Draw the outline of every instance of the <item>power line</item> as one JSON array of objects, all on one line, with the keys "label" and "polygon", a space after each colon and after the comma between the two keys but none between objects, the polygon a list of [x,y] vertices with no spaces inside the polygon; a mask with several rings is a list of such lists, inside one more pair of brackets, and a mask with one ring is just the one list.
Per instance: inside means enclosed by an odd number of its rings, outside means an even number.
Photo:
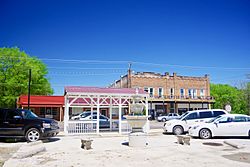
[{"label": "power line", "polygon": [[230,70],[250,70],[250,68],[246,68],[232,67],[226,67],[208,66],[198,66],[184,65],[172,64],[168,64],[150,63],[146,62],[132,61],[116,61],[92,60],[79,60],[61,59],[42,59],[40,60],[51,61],[55,61],[71,63],[87,63],[104,64],[125,64],[127,65],[128,63],[137,64],[152,66],[157,66],[168,67],[166,66],[178,68],[193,69],[213,69]]},{"label": "power line", "polygon": [[70,67],[46,67],[49,69],[63,69],[67,70],[65,69],[76,70],[127,70],[127,68],[84,68]]}]

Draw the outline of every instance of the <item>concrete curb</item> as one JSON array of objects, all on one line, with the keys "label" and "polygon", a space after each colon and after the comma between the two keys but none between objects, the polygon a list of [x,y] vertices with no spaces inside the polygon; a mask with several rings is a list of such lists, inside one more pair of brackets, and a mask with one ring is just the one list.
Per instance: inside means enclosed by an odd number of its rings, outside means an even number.
[{"label": "concrete curb", "polygon": [[45,147],[42,141],[40,139],[39,141],[27,143],[21,146],[17,152],[12,156],[12,158],[19,159],[30,157],[34,155],[43,151],[46,151]]},{"label": "concrete curb", "polygon": [[235,143],[234,143],[230,141],[226,141],[225,139],[224,143],[228,145],[237,149],[245,148],[242,146],[240,146]]}]

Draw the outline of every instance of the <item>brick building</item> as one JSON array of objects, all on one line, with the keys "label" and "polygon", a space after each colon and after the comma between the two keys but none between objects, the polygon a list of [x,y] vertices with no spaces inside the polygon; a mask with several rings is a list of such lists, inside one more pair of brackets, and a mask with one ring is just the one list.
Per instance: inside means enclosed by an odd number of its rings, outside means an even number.
[{"label": "brick building", "polygon": [[172,112],[177,112],[180,114],[189,110],[201,109],[205,109],[210,108],[210,104],[214,103],[214,99],[210,95],[210,82],[208,74],[202,77],[179,76],[175,73],[172,75],[166,73],[162,75],[158,73],[148,72],[143,72],[133,73],[129,69],[127,74],[118,80],[113,83],[110,87],[121,88],[142,88],[150,94],[149,103],[149,110],[157,115]]}]

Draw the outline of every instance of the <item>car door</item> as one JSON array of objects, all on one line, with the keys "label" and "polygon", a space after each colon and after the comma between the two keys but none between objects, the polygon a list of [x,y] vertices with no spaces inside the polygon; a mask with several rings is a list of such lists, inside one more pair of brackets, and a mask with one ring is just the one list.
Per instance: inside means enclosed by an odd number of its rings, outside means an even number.
[{"label": "car door", "polygon": [[235,127],[232,121],[232,118],[227,116],[225,116],[221,118],[215,122],[215,125],[213,130],[214,136],[235,136]]},{"label": "car door", "polygon": [[234,126],[231,128],[235,135],[236,136],[248,136],[249,131],[250,127],[250,125],[246,117],[244,116],[236,116],[233,118],[233,122]]},{"label": "car door", "polygon": [[184,131],[187,131],[191,125],[198,123],[199,122],[198,118],[199,120],[198,113],[197,112],[193,112],[189,114],[185,117],[184,122],[185,122],[184,125],[185,123]]},{"label": "car door", "polygon": [[7,136],[20,136],[24,134],[24,125],[25,121],[22,117],[20,113],[16,110],[7,110],[6,113],[5,119],[3,123],[3,126],[5,130],[3,133]]},{"label": "car door", "polygon": [[4,135],[5,129],[3,122],[5,121],[5,113],[6,113],[4,109],[0,109],[0,135]]}]

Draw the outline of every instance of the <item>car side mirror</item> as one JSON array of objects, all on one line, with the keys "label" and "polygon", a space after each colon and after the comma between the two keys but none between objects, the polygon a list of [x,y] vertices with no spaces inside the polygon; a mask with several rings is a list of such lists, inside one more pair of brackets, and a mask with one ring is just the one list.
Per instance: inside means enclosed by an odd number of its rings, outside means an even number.
[{"label": "car side mirror", "polygon": [[20,116],[14,116],[14,119],[22,119],[22,117]]},{"label": "car side mirror", "polygon": [[215,122],[213,123],[217,126],[215,127],[218,127],[218,123],[220,122]]}]

